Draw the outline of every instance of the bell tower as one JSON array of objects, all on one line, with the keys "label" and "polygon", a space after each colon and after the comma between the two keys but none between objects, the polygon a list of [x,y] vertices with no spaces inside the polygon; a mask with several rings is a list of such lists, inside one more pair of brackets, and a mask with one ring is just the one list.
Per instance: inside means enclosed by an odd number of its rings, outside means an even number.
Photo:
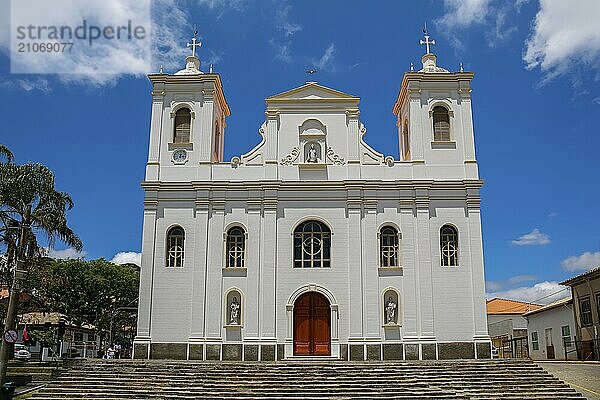
[{"label": "bell tower", "polygon": [[471,82],[475,73],[463,71],[462,63],[459,72],[451,72],[437,65],[437,56],[430,49],[435,43],[424,28],[424,39],[419,42],[426,47],[426,53],[421,57],[422,67],[419,71],[415,71],[411,63],[411,70],[404,73],[399,94],[392,111],[396,117],[399,137],[400,159],[407,162],[412,162],[417,172],[419,165],[427,166],[427,173],[423,172],[422,176],[445,176],[449,178],[463,176],[478,180],[478,174],[475,151],[471,102]]},{"label": "bell tower", "polygon": [[187,56],[185,68],[173,74],[165,73],[162,68],[159,73],[148,75],[152,88],[152,113],[151,120],[149,154],[146,172],[146,181],[159,181],[165,179],[172,181],[188,181],[200,178],[208,178],[210,173],[210,164],[222,162],[225,131],[225,118],[230,115],[230,109],[225,99],[220,74],[212,72],[212,66],[207,74],[200,69],[201,63],[196,50],[203,44],[197,40],[197,30],[187,47],[191,48],[191,55]]}]

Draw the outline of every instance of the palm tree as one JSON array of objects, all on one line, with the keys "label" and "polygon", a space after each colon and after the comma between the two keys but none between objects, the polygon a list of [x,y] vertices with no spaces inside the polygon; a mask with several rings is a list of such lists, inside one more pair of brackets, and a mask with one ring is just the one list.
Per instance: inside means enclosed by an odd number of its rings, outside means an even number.
[{"label": "palm tree", "polygon": [[5,146],[1,144],[0,145],[0,161],[4,156],[8,162],[12,162],[13,158],[13,155],[11,151]]},{"label": "palm tree", "polygon": [[[57,191],[54,186],[54,176],[51,170],[37,162],[20,165],[9,163],[0,163],[0,245],[5,247],[8,259],[15,267],[14,279],[10,289],[10,295],[4,331],[15,329],[18,304],[21,291],[20,282],[26,272],[42,254],[43,249],[38,242],[38,236],[43,236],[51,247],[57,239],[79,251],[83,248],[81,241],[67,224],[67,211],[73,207],[72,198],[66,193]],[[12,346],[3,340],[0,352],[0,384],[5,383],[9,352]],[[0,147],[0,153],[12,157],[5,147]]]}]

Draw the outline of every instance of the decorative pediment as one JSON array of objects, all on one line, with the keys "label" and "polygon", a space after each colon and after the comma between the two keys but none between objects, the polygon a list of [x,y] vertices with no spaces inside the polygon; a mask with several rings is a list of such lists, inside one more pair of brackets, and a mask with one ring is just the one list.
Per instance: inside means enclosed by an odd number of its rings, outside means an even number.
[{"label": "decorative pediment", "polygon": [[357,104],[360,100],[358,97],[333,89],[320,85],[315,82],[308,82],[304,85],[267,98],[266,100],[267,104],[275,104],[289,102],[295,103],[301,101],[326,101],[350,103]]}]

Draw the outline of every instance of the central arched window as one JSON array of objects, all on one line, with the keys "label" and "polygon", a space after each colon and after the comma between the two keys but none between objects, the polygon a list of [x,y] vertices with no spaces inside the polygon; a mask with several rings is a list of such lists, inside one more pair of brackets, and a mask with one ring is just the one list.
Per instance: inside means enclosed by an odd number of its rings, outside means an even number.
[{"label": "central arched window", "polygon": [[388,268],[396,268],[400,266],[399,247],[399,237],[398,232],[393,226],[383,226],[380,231],[380,266]]},{"label": "central arched window", "polygon": [[458,233],[455,227],[448,225],[444,225],[440,231],[441,260],[441,266],[458,266]]},{"label": "central arched window", "polygon": [[434,137],[434,141],[439,141],[444,142],[450,141],[450,118],[449,114],[448,109],[442,106],[437,106],[433,108],[433,121]]},{"label": "central arched window", "polygon": [[236,226],[229,229],[226,236],[226,268],[241,268],[245,267],[245,245],[246,237],[244,229]]},{"label": "central arched window", "polygon": [[183,267],[184,253],[184,246],[185,234],[183,229],[179,226],[175,226],[170,229],[167,233],[167,246],[166,263],[167,267]]},{"label": "central arched window", "polygon": [[326,268],[330,267],[331,259],[330,260],[331,233],[328,227],[324,224],[318,221],[306,221],[298,226],[294,232],[294,268],[318,268],[322,267]]},{"label": "central arched window", "polygon": [[175,114],[175,128],[173,142],[176,143],[190,143],[191,118],[191,114],[190,109],[184,107],[179,109]]}]

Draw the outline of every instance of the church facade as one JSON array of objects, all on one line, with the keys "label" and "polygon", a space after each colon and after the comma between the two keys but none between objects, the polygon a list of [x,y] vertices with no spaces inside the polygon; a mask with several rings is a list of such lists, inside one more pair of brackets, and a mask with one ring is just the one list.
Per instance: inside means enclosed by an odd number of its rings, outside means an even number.
[{"label": "church facade", "polygon": [[230,113],[219,74],[202,72],[195,53],[187,58],[186,68],[174,74],[151,74],[152,108],[149,155],[146,169],[141,276],[137,335],[134,342],[134,358],[265,361],[320,358],[343,360],[490,358],[490,342],[486,322],[479,190],[481,186],[475,152],[471,102],[471,72],[450,72],[436,65],[436,56],[428,51],[422,58],[423,69],[404,73],[396,103],[390,106],[397,124],[400,156],[384,155],[364,142],[365,128],[359,117],[359,97],[311,82],[266,99],[266,119],[258,131],[262,141],[248,152],[225,162],[223,155],[226,118]]}]

